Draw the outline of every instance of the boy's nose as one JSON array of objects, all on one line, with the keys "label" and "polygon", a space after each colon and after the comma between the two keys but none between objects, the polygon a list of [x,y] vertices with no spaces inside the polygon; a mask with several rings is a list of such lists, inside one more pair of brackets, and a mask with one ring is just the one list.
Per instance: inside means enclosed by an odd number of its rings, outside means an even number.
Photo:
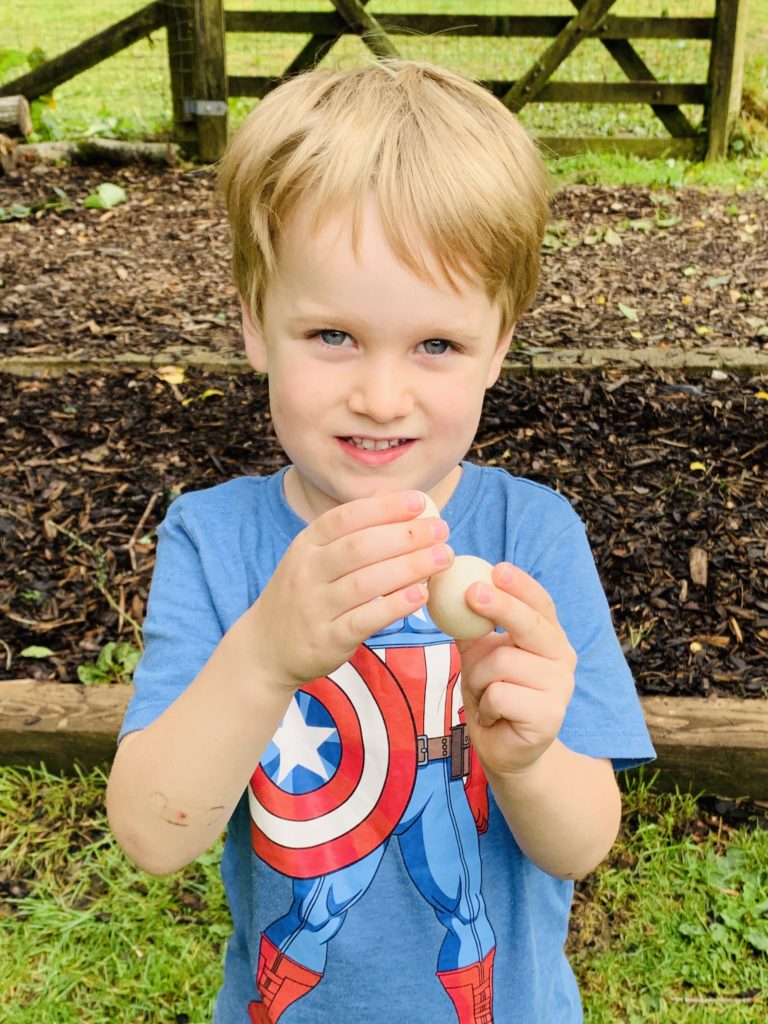
[{"label": "boy's nose", "polygon": [[348,403],[351,411],[382,424],[389,423],[407,416],[413,409],[412,393],[401,367],[371,363],[356,381],[349,396]]}]

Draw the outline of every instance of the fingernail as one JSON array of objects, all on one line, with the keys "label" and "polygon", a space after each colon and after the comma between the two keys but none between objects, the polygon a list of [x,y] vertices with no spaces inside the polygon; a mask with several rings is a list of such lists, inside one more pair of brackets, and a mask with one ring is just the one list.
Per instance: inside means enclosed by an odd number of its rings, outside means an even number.
[{"label": "fingernail", "polygon": [[417,584],[409,587],[405,592],[406,596],[411,602],[416,603],[422,602],[425,596],[425,589],[423,584]]},{"label": "fingernail", "polygon": [[447,537],[449,532],[447,523],[442,519],[432,520],[430,528],[433,536],[436,540],[443,540]]},{"label": "fingernail", "polygon": [[438,566],[446,567],[451,564],[452,558],[452,551],[445,545],[437,545],[432,550],[433,563]]},{"label": "fingernail", "polygon": [[491,589],[485,583],[477,583],[476,599],[479,604],[487,604],[491,603],[493,596]]},{"label": "fingernail", "polygon": [[514,577],[515,571],[513,566],[508,563],[502,563],[499,568],[498,572],[500,581],[503,583],[511,583]]},{"label": "fingernail", "polygon": [[425,506],[424,496],[419,491],[408,491],[405,497],[407,511],[412,512],[419,512],[423,510]]}]

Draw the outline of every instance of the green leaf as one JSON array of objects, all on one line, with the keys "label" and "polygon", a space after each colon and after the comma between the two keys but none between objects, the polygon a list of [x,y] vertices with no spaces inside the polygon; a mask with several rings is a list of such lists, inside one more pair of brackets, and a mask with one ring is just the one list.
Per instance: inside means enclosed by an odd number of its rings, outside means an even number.
[{"label": "green leaf", "polygon": [[666,229],[676,225],[682,221],[682,216],[673,215],[668,217],[656,217],[656,226],[663,229]]},{"label": "green leaf", "polygon": [[46,658],[54,655],[54,651],[46,647],[33,645],[26,648],[21,651],[21,656],[31,658]]},{"label": "green leaf", "polygon": [[77,675],[80,682],[86,685],[104,685],[109,683],[109,678],[96,667],[92,665],[81,665],[77,667]]},{"label": "green leaf", "polygon": [[113,663],[113,654],[117,646],[115,642],[108,642],[102,649],[97,659],[96,668],[104,673],[108,673]]},{"label": "green leaf", "polygon": [[639,318],[638,311],[635,309],[620,302],[618,304],[618,308],[622,315],[633,322],[638,322]]},{"label": "green leaf", "polygon": [[678,931],[682,934],[689,937],[702,937],[708,934],[706,929],[701,923],[690,923],[684,922],[679,925]]},{"label": "green leaf", "polygon": [[623,245],[623,241],[619,234],[610,227],[605,230],[604,237],[604,241],[608,244],[614,247],[620,247]]},{"label": "green leaf", "polygon": [[728,927],[734,930],[739,931],[741,927],[745,911],[745,908],[736,906],[738,907],[721,911],[719,916],[724,924]]},{"label": "green leaf", "polygon": [[126,673],[133,673],[140,659],[141,654],[139,650],[129,643],[123,642],[118,644],[115,653],[115,659],[122,667]]},{"label": "green leaf", "polygon": [[127,201],[127,195],[124,189],[117,185],[110,183],[102,183],[98,188],[85,199],[84,206],[88,208],[106,209],[110,209]]},{"label": "green leaf", "polygon": [[0,77],[5,77],[6,73],[13,69],[23,69],[27,63],[27,55],[22,51],[15,49],[0,49]]},{"label": "green leaf", "polygon": [[548,250],[555,251],[561,248],[563,244],[562,240],[555,235],[548,232],[545,232],[542,243],[543,248]]},{"label": "green leaf", "polygon": [[31,212],[31,208],[21,204],[16,203],[12,203],[8,210],[9,218],[20,219],[30,216]]},{"label": "green leaf", "polygon": [[755,948],[763,952],[768,952],[768,929],[764,928],[751,928],[747,929],[743,932],[743,936],[746,941]]},{"label": "green leaf", "polygon": [[47,53],[41,48],[36,46],[31,49],[27,55],[27,61],[31,69],[34,69],[42,65],[49,59]]}]

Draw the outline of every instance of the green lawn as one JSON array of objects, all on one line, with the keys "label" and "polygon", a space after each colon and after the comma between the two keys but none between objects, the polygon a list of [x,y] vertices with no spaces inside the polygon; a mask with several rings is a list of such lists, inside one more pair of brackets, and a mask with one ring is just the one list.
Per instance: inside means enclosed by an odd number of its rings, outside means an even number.
[{"label": "green lawn", "polygon": [[[109,833],[103,809],[105,779],[99,771],[66,780],[42,771],[0,769],[0,946],[3,980],[0,990],[0,1024],[156,1024],[205,1024],[221,977],[223,948],[230,925],[217,870],[220,847],[174,877],[150,878],[127,864]],[[584,993],[587,1024],[679,1024],[759,1024],[768,1011],[768,831],[748,826],[732,831],[709,816],[689,797],[659,795],[635,775],[626,794],[624,831],[609,860],[584,885],[576,904],[570,954]]]},{"label": "green lawn", "polygon": [[[41,137],[69,137],[92,134],[136,136],[158,134],[169,127],[170,96],[164,30],[58,88],[50,103],[37,105],[35,119]],[[12,77],[35,50],[52,56],[138,8],[141,0],[98,0],[90,5],[78,0],[25,0],[24,5],[5,4],[0,7],[0,80]],[[454,66],[480,77],[516,77],[549,41],[438,37],[397,37],[397,44],[406,56],[423,57]],[[549,104],[532,104],[520,115],[528,128],[540,134],[609,134],[664,135],[664,130],[648,108]],[[768,152],[768,0],[750,0],[745,84],[749,108],[740,130],[746,151]],[[304,42],[304,37],[285,35],[228,35],[228,69],[233,73],[279,73]],[[421,10],[460,13],[566,13],[574,11],[569,0],[426,0],[370,0],[371,11]],[[708,44],[701,41],[639,41],[636,48],[659,77],[672,81],[704,81],[706,74]],[[557,71],[557,79],[623,80],[623,75],[598,41],[586,40]],[[715,0],[617,0],[614,12],[626,15],[710,15]],[[225,0],[228,9],[329,9],[328,0]],[[326,59],[345,64],[365,51],[357,38],[345,37]],[[232,120],[235,125],[250,107],[251,100],[232,100]],[[686,110],[696,124],[700,119],[700,107]]]}]

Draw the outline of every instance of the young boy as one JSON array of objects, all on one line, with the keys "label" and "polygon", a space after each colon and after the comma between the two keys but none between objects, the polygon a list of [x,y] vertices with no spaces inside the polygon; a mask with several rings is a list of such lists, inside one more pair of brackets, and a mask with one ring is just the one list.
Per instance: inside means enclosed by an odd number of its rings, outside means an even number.
[{"label": "young boy", "polygon": [[[228,828],[222,870],[234,923],[214,1018],[217,1024],[406,1021],[410,1024],[571,1024],[582,1019],[577,987],[563,952],[574,878],[592,870],[608,852],[619,826],[620,800],[613,771],[643,762],[653,753],[581,523],[564,498],[542,486],[462,461],[474,437],[485,391],[497,380],[516,322],[535,292],[547,205],[546,175],[534,147],[511,114],[483,88],[423,62],[386,61],[343,72],[312,71],[283,84],[259,104],[234,139],[222,164],[248,359],[268,376],[272,423],[291,465],[270,478],[241,478],[176,500],[162,525],[145,629],[146,646],[108,787],[112,828],[129,856],[151,873],[168,873],[195,859]],[[493,562],[493,584],[472,584],[465,599],[500,628],[479,640],[454,643],[434,626],[425,609],[428,579],[450,565],[456,551]],[[421,491],[433,497],[441,518],[425,516]]]}]

